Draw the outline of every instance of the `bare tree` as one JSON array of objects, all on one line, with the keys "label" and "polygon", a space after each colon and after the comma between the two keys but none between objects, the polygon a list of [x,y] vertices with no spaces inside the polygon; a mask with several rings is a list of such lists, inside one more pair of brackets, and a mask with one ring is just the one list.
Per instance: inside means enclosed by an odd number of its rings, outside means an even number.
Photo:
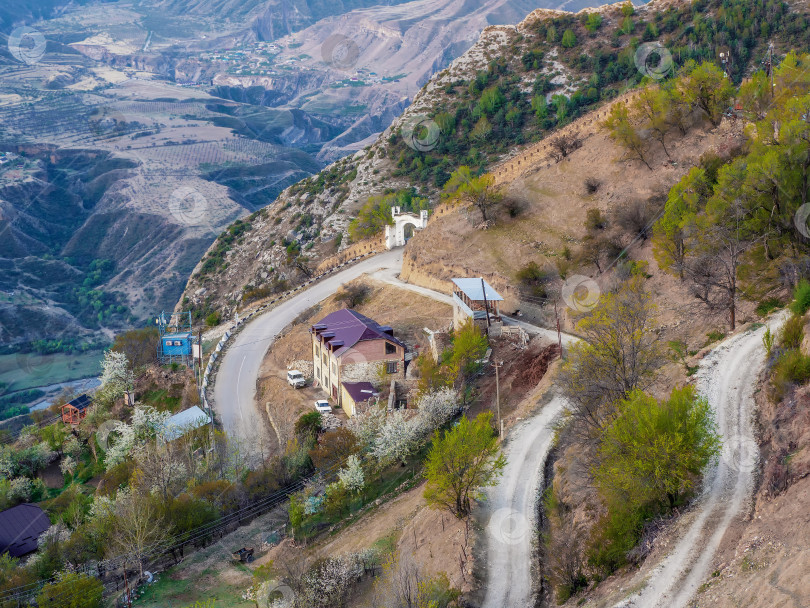
[{"label": "bare tree", "polygon": [[664,351],[656,330],[656,308],[640,277],[634,277],[621,284],[615,293],[602,294],[596,307],[577,325],[585,340],[572,346],[558,378],[558,383],[569,404],[569,412],[576,422],[577,431],[589,438],[611,420],[616,402],[625,397],[633,390],[650,388],[657,378],[658,370],[665,360]]},{"label": "bare tree", "polygon": [[113,513],[115,520],[108,550],[111,555],[125,555],[127,565],[137,566],[142,578],[145,560],[151,555],[161,552],[169,543],[170,539],[166,523],[158,513],[149,496],[133,493],[116,501]]},{"label": "bare tree", "polygon": [[582,144],[581,139],[575,134],[568,133],[570,134],[561,134],[551,139],[550,143],[551,147],[551,151],[550,154],[557,163],[566,158],[574,151],[580,148]]}]

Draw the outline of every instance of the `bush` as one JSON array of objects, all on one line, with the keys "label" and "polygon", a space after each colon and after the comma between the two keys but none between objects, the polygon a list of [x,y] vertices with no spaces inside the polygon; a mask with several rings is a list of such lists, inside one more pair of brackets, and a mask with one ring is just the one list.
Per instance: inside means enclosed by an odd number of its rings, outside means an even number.
[{"label": "bush", "polygon": [[553,280],[553,273],[541,267],[535,262],[531,262],[516,272],[516,277],[521,287],[528,295],[539,298],[545,298],[547,295],[546,284]]},{"label": "bush", "polygon": [[782,307],[783,306],[783,302],[777,298],[769,298],[759,303],[756,308],[755,311],[758,316],[763,317],[767,316],[771,312]]},{"label": "bush", "polygon": [[781,330],[779,336],[779,342],[781,346],[787,349],[798,349],[801,345],[804,335],[804,319],[800,316],[792,316],[784,325]]},{"label": "bush", "polygon": [[[589,177],[584,180],[584,184],[587,194],[591,195],[597,192],[601,186],[601,181],[593,177]],[[596,211],[598,215],[599,211],[597,210],[588,210],[588,215],[590,216],[591,211]],[[587,226],[587,219],[586,224]]]},{"label": "bush", "polygon": [[773,396],[776,401],[780,401],[787,393],[790,386],[797,384],[803,384],[810,380],[810,357],[805,356],[798,350],[788,350],[781,355],[774,366],[773,371],[772,380]]},{"label": "bush", "polygon": [[101,608],[104,587],[100,580],[89,575],[74,573],[59,574],[56,581],[44,586],[37,597],[37,605],[43,608]]},{"label": "bush", "polygon": [[810,308],[810,283],[805,279],[801,279],[794,290],[794,299],[790,306],[790,310],[796,315],[804,315]]},{"label": "bush", "polygon": [[206,317],[205,322],[208,327],[213,327],[219,325],[221,318],[221,313],[218,311],[216,311],[211,313]]},{"label": "bush", "polygon": [[343,303],[348,308],[355,308],[367,300],[371,291],[367,285],[361,284],[352,284],[348,285],[344,285],[342,289],[335,295],[335,301]]}]

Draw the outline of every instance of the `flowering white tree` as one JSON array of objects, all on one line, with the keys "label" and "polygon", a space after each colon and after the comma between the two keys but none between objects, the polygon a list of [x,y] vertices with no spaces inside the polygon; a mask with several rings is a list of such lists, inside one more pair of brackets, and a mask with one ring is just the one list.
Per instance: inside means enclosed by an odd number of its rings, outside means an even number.
[{"label": "flowering white tree", "polygon": [[417,446],[419,438],[417,433],[418,429],[414,419],[407,416],[404,410],[395,410],[386,419],[375,439],[371,454],[382,463],[386,463],[399,460],[404,463],[407,456],[411,454]]},{"label": "flowering white tree", "polygon": [[365,485],[365,480],[364,473],[359,458],[355,455],[350,455],[347,460],[346,467],[341,469],[338,473],[338,477],[341,483],[348,492],[360,492]]},{"label": "flowering white tree", "polygon": [[368,446],[372,445],[379,434],[386,420],[386,410],[384,406],[376,406],[354,416],[348,422],[347,427],[357,438],[360,444],[364,446]]},{"label": "flowering white tree", "polygon": [[62,460],[60,464],[60,470],[63,475],[71,476],[72,477],[77,467],[77,463],[75,459],[67,454]]},{"label": "flowering white tree", "polygon": [[420,435],[425,436],[430,434],[453,417],[460,409],[459,399],[455,391],[450,388],[445,387],[423,395],[418,402],[418,424]]},{"label": "flowering white tree", "polygon": [[157,436],[164,429],[170,413],[158,411],[151,407],[138,405],[134,410],[131,425],[124,422],[117,422],[113,430],[117,435],[106,451],[105,462],[107,470],[124,461],[129,454]]},{"label": "flowering white tree", "polygon": [[112,400],[122,395],[124,391],[129,390],[134,386],[134,375],[130,368],[129,362],[125,354],[115,351],[109,350],[105,352],[102,366],[101,385],[97,393],[102,399]]},{"label": "flowering white tree", "polygon": [[7,499],[12,502],[17,501],[27,501],[31,499],[33,492],[33,484],[32,480],[26,477],[18,477],[11,480],[10,483],[7,495]]}]

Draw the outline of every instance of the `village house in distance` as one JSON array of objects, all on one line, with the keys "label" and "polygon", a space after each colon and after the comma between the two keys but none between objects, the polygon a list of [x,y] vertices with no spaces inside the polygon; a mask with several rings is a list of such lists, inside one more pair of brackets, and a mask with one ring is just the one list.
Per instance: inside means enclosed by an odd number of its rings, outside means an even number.
[{"label": "village house in distance", "polygon": [[404,380],[406,369],[406,345],[395,337],[392,327],[382,326],[373,320],[351,309],[342,309],[326,316],[311,327],[314,384],[321,387],[351,417],[355,412],[355,403],[367,400],[365,391],[370,390],[370,381],[379,380],[382,368],[388,380]]}]

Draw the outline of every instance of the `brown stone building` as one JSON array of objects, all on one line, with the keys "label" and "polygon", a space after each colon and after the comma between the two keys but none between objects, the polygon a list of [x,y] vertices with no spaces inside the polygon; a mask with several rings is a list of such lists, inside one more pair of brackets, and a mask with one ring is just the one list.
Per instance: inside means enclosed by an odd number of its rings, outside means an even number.
[{"label": "brown stone building", "polygon": [[392,327],[381,325],[369,318],[351,309],[341,309],[327,316],[311,327],[314,384],[321,387],[337,405],[342,405],[341,382],[379,382],[383,375],[385,382],[405,377],[406,349],[405,344],[395,337]]}]

